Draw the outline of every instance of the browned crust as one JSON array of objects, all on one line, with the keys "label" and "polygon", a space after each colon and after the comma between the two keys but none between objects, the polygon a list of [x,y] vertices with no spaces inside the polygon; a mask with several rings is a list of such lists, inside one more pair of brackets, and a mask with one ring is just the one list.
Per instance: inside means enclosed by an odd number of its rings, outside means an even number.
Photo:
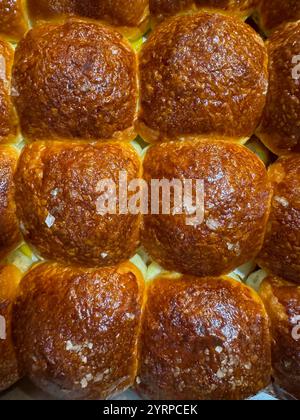
[{"label": "browned crust", "polygon": [[263,243],[268,218],[270,210],[271,190],[265,167],[259,158],[243,146],[219,141],[199,141],[193,141],[165,143],[151,147],[144,160],[144,178],[149,183],[151,179],[184,180],[182,179],[204,180],[205,200],[205,218],[203,223],[197,226],[186,226],[188,213],[181,215],[144,215],[144,224],[142,236],[143,245],[155,261],[170,270],[200,276],[225,274],[252,259],[259,253]]},{"label": "browned crust", "polygon": [[15,110],[13,106],[10,94],[11,90],[11,73],[14,57],[14,52],[12,46],[8,43],[0,39],[0,144],[14,141],[18,133],[18,122]]},{"label": "browned crust", "polygon": [[141,357],[137,381],[137,389],[142,395],[152,399],[185,400],[224,399],[228,400],[243,399],[254,395],[269,383],[271,371],[270,336],[267,315],[261,301],[255,292],[243,285],[230,279],[220,278],[198,278],[185,276],[177,279],[165,277],[158,278],[149,286],[142,327],[141,344]]},{"label": "browned crust", "polygon": [[300,86],[299,82],[300,72],[297,68],[300,46],[300,21],[294,23],[290,23],[278,29],[267,42],[267,46],[269,55],[269,70],[270,76],[266,107],[265,108],[262,121],[258,131],[258,135],[268,148],[276,154],[281,155],[291,152],[300,152]]},{"label": "browned crust", "polygon": [[271,321],[272,342],[273,374],[278,385],[300,400],[300,339],[296,340],[297,334],[299,337],[299,328],[296,327],[300,325],[299,319],[300,313],[300,287],[281,279],[277,277],[268,277],[263,283],[260,290],[260,294],[263,300]]},{"label": "browned crust", "polygon": [[33,382],[44,390],[56,396],[72,399],[105,399],[122,392],[133,384],[137,368],[137,343],[143,297],[143,283],[140,272],[132,264],[128,263],[112,268],[95,269],[85,270],[81,268],[68,267],[47,263],[38,266],[27,274],[21,284],[21,289],[14,310],[14,337],[21,370],[28,375]]},{"label": "browned crust", "polygon": [[131,140],[136,136],[133,126],[137,110],[137,59],[128,42],[116,31],[100,24],[73,20],[62,24],[50,24],[37,27],[30,31],[17,47],[13,71],[13,87],[18,94],[14,98],[24,136],[31,140],[58,139],[68,139],[97,140],[110,139]]},{"label": "browned crust", "polygon": [[[11,326],[12,320],[12,307],[17,293],[17,289],[21,278],[21,273],[15,266],[11,265],[0,266],[0,314],[1,320],[0,349],[0,392],[4,391],[18,381],[20,377],[15,351],[12,339],[12,330]],[[2,337],[3,331],[2,329],[4,321],[5,325],[5,333]]]},{"label": "browned crust", "polygon": [[260,3],[259,14],[260,20],[260,24],[265,33],[269,33],[282,23],[290,21],[294,21],[300,19],[300,4],[298,0],[261,0]]},{"label": "browned crust", "polygon": [[[139,244],[140,222],[141,216],[130,214],[101,215],[98,211],[97,203],[103,191],[99,190],[99,182],[110,178],[117,184],[117,195],[119,190],[119,171],[127,171],[128,182],[141,176],[142,169],[140,159],[131,145],[124,143],[108,143],[88,144],[84,142],[36,142],[26,146],[22,153],[16,175],[16,199],[18,215],[25,238],[44,258],[61,262],[81,264],[89,266],[106,266],[116,264],[126,260],[134,255]],[[128,197],[128,202],[133,194],[129,192]]]},{"label": "browned crust", "polygon": [[8,41],[15,42],[19,41],[28,29],[29,28],[26,10],[25,0],[1,0],[0,5],[0,36],[8,40]]},{"label": "browned crust", "polygon": [[15,188],[14,179],[14,174],[17,166],[18,156],[16,149],[10,146],[0,145],[0,261],[12,250],[17,246],[21,239],[21,235],[19,229],[19,224],[16,215],[16,207],[14,197]]},{"label": "browned crust", "polygon": [[267,54],[262,40],[251,27],[234,18],[217,14],[200,13],[192,16],[178,16],[167,20],[158,27],[143,46],[140,55],[140,82],[141,86],[139,118],[136,125],[137,131],[145,140],[150,142],[171,140],[185,137],[218,137],[235,141],[245,140],[251,136],[259,123],[265,102],[268,81],[267,62]]},{"label": "browned crust", "polygon": [[258,264],[262,267],[271,272],[288,280],[300,283],[300,193],[299,189],[300,181],[300,154],[296,154],[281,158],[269,168],[269,178],[273,186],[274,192],[271,211],[264,245],[262,250],[258,257]]}]

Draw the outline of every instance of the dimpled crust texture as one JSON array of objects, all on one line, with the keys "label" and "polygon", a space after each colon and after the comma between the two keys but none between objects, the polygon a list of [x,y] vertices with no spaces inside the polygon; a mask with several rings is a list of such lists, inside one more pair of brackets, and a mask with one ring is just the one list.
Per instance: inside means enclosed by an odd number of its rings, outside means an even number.
[{"label": "dimpled crust texture", "polygon": [[260,17],[260,22],[262,27],[266,33],[268,33],[279,25],[284,22],[292,21],[300,19],[300,4],[299,0],[261,0],[259,13]]},{"label": "dimpled crust texture", "polygon": [[[151,147],[144,160],[144,179],[149,182],[153,179],[182,180],[187,179],[204,181],[204,220],[201,224],[187,225],[192,217],[187,206],[183,214],[173,214],[174,199],[171,206],[171,215],[145,215],[142,237],[142,243],[152,258],[165,268],[172,271],[200,276],[225,274],[252,259],[258,254],[262,246],[270,209],[271,191],[265,167],[258,157],[242,146],[225,142],[189,141],[182,142],[165,143]],[[202,202],[200,197],[200,208]]]},{"label": "dimpled crust texture", "polygon": [[18,94],[14,97],[24,136],[30,140],[57,139],[94,139],[98,140],[114,138],[129,140],[135,137],[133,126],[137,105],[137,62],[135,54],[129,45],[118,32],[102,25],[71,20],[62,25],[51,24],[37,27],[30,31],[17,47],[13,72],[13,87]]},{"label": "dimpled crust texture", "polygon": [[[119,187],[119,171],[127,171],[128,182],[141,176],[141,162],[134,149],[126,143],[99,143],[94,145],[80,142],[35,142],[25,147],[21,156],[16,176],[16,196],[17,210],[22,230],[25,238],[43,257],[61,262],[81,264],[89,266],[103,266],[112,265],[126,260],[134,255],[139,244],[140,215],[124,214],[105,214],[101,213],[109,206],[104,203],[101,207],[101,197],[106,195],[99,182],[108,179],[112,180],[116,183],[118,195]],[[132,197],[129,193],[128,200]]]},{"label": "dimpled crust texture", "polygon": [[4,258],[12,250],[17,246],[21,238],[18,221],[16,215],[16,207],[14,197],[15,188],[14,181],[14,175],[18,159],[18,152],[11,146],[0,145],[0,260]]},{"label": "dimpled crust texture", "polygon": [[11,89],[11,72],[14,56],[13,48],[5,41],[0,40],[0,144],[4,142],[13,141],[16,136],[18,131],[17,124],[17,119],[10,95]]},{"label": "dimpled crust texture", "polygon": [[281,158],[269,168],[269,178],[273,185],[274,195],[272,202],[272,207],[264,245],[261,252],[258,257],[258,262],[260,266],[275,274],[293,282],[300,283],[300,154],[296,154]]},{"label": "dimpled crust texture", "polygon": [[139,271],[129,262],[118,267],[86,270],[79,268],[63,266],[47,263],[38,266],[27,274],[21,284],[21,289],[14,310],[14,337],[21,371],[27,374],[36,385],[56,396],[72,399],[105,399],[122,392],[133,384],[137,368],[137,338],[140,327],[140,318],[143,294],[143,283]]},{"label": "dimpled crust texture", "polygon": [[300,302],[300,288],[278,277],[269,277],[263,283],[260,290],[260,294],[263,300],[271,321],[272,343],[272,352],[273,374],[278,385],[298,399],[300,399]]},{"label": "dimpled crust texture", "polygon": [[242,284],[229,279],[184,277],[177,279],[165,277],[156,279],[149,287],[141,334],[141,355],[137,385],[140,394],[153,399],[179,400],[244,399],[255,394],[269,383],[271,373],[270,340],[267,315],[261,301],[256,293]]},{"label": "dimpled crust texture", "polygon": [[0,5],[0,36],[10,41],[15,42],[21,39],[24,34],[28,28],[28,22],[26,14],[25,1],[23,0],[1,0]]},{"label": "dimpled crust texture", "polygon": [[299,63],[300,39],[300,21],[287,24],[276,31],[267,42],[267,46],[269,54],[269,71],[270,75],[269,88],[266,106],[263,115],[262,121],[258,131],[258,135],[268,148],[278,155],[280,155],[295,151],[300,151],[300,68]]},{"label": "dimpled crust texture", "polygon": [[261,38],[247,25],[231,17],[214,14],[201,13],[193,16],[179,16],[171,18],[161,24],[152,34],[141,50],[140,59],[140,74],[141,86],[139,119],[137,125],[138,132],[144,139],[150,142],[180,138],[207,136],[233,139],[237,141],[250,137],[259,123],[265,102],[267,87],[267,54]]},{"label": "dimpled crust texture", "polygon": [[0,266],[0,361],[1,359],[0,368],[0,392],[4,391],[18,381],[20,377],[19,374],[15,351],[12,339],[12,330],[11,326],[12,320],[12,308],[16,295],[18,286],[21,279],[21,273],[15,266],[9,265],[5,266]]}]

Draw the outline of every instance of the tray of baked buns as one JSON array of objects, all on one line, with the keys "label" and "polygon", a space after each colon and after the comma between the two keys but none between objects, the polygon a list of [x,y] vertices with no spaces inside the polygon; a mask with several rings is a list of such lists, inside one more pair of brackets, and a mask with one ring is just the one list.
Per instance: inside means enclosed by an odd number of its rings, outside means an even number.
[{"label": "tray of baked buns", "polygon": [[300,0],[72,0],[0,0],[0,400],[48,399],[93,400],[220,400],[275,399],[296,400],[300,398]]}]

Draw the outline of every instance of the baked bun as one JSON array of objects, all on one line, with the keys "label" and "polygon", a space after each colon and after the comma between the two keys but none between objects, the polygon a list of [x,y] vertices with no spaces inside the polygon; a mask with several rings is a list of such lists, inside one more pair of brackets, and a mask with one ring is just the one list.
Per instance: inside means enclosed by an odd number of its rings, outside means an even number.
[{"label": "baked bun", "polygon": [[267,42],[267,46],[269,55],[269,64],[270,80],[266,106],[263,114],[263,118],[257,134],[270,150],[276,154],[280,155],[295,151],[300,151],[300,129],[299,125],[300,113],[300,71],[299,66],[300,36],[300,21],[296,22],[290,23],[278,29]]},{"label": "baked bun", "polygon": [[198,278],[185,276],[178,278],[165,276],[156,279],[149,287],[141,334],[141,355],[136,387],[142,396],[157,400],[216,400],[223,399],[232,400],[248,398],[267,386],[270,380],[271,372],[270,337],[267,314],[259,297],[253,290],[238,282],[227,278]]},{"label": "baked bun", "polygon": [[13,106],[10,94],[11,94],[11,71],[13,63],[14,57],[14,52],[12,46],[8,43],[0,39],[0,144],[14,141],[18,133],[18,122],[17,118],[16,113]]},{"label": "baked bun", "polygon": [[[149,183],[154,179],[179,180],[183,183],[184,179],[193,180],[194,186],[197,180],[204,180],[204,221],[197,219],[193,223],[189,204],[184,205],[183,214],[178,214],[172,192],[171,215],[159,214],[144,215],[142,239],[143,246],[155,261],[167,270],[200,276],[216,276],[225,274],[254,258],[259,252],[262,246],[270,209],[271,191],[265,167],[258,157],[243,146],[228,142],[199,140],[195,141],[164,143],[150,147],[144,161],[144,178]],[[196,194],[194,189],[193,198],[195,203]],[[199,202],[201,209],[202,203],[201,196]],[[160,205],[163,200],[160,194]]]},{"label": "baked bun", "polygon": [[269,33],[273,30],[279,25],[285,22],[294,21],[300,19],[300,4],[298,0],[260,0],[259,14],[260,24],[265,33]]},{"label": "baked bun", "polygon": [[248,17],[254,10],[256,6],[258,6],[260,0],[150,0],[150,11],[155,20],[156,21],[160,21],[167,17],[178,13],[195,12],[199,11],[199,9],[206,9],[216,11],[216,10],[240,16],[244,18]]},{"label": "baked bun", "polygon": [[0,36],[3,37],[9,41],[16,42],[20,40],[24,34],[28,29],[28,20],[26,11],[25,0],[1,0],[0,5]]},{"label": "baked bun", "polygon": [[18,158],[18,152],[13,146],[0,145],[0,261],[11,251],[17,246],[21,239],[21,235],[19,229],[19,224],[16,215],[16,207],[14,197],[15,188],[14,181],[14,174],[16,169]]},{"label": "baked bun", "polygon": [[300,287],[286,281],[277,277],[268,277],[262,284],[260,290],[260,294],[263,300],[271,321],[272,343],[273,373],[276,384],[298,399],[300,399],[300,302]]},{"label": "baked bun", "polygon": [[11,326],[12,320],[12,307],[14,302],[21,277],[21,273],[14,265],[0,265],[0,361],[1,359],[0,368],[0,392],[1,392],[7,389],[19,380],[20,376],[19,374],[15,351],[12,339],[12,330]]},{"label": "baked bun", "polygon": [[[126,143],[113,142],[90,144],[83,142],[35,142],[25,147],[21,155],[16,175],[16,194],[17,212],[25,240],[35,248],[40,255],[47,259],[90,266],[104,266],[116,264],[126,260],[134,255],[139,244],[140,215],[126,214],[119,214],[119,203],[116,214],[103,214],[109,211],[108,205],[101,206],[100,200],[106,196],[107,190],[100,185],[103,180],[110,179],[116,183],[117,193],[119,189],[120,171],[126,171],[128,182],[141,176],[141,160],[132,146]],[[128,202],[133,194],[128,193]]]},{"label": "baked bun", "polygon": [[70,21],[63,24],[51,24],[33,28],[19,44],[16,51],[13,73],[13,86],[18,95],[14,97],[24,137],[30,140],[71,139],[95,140],[112,139],[131,140],[136,136],[133,127],[137,105],[137,62],[135,53],[118,32],[102,25],[77,21]]},{"label": "baked bun", "polygon": [[85,270],[81,268],[67,267],[49,263],[45,263],[30,271],[21,282],[20,291],[14,310],[14,336],[20,368],[37,386],[55,396],[71,399],[105,399],[122,392],[133,384],[137,368],[137,338],[140,325],[140,319],[143,296],[143,282],[140,272],[130,262],[116,267]]},{"label": "baked bun", "polygon": [[142,35],[147,28],[149,13],[148,0],[70,0],[57,1],[49,0],[28,0],[28,5],[29,13],[33,23],[44,20],[64,18],[67,16],[74,16],[85,17],[106,22],[117,27],[126,35],[130,37],[136,37]]},{"label": "baked bun", "polygon": [[198,15],[173,17],[162,23],[152,34],[142,48],[140,55],[140,79],[141,85],[139,118],[137,124],[138,133],[148,142],[162,141],[181,138],[207,137],[220,138],[237,141],[244,141],[251,136],[259,123],[265,102],[267,87],[267,54],[262,40],[251,27],[236,19],[217,14],[202,13]]},{"label": "baked bun", "polygon": [[278,161],[269,168],[269,178],[273,186],[274,192],[271,214],[269,219],[267,231],[264,245],[258,257],[258,264],[263,268],[275,274],[293,282],[300,283],[300,191],[299,187],[300,183],[300,154],[296,154],[280,158]]}]

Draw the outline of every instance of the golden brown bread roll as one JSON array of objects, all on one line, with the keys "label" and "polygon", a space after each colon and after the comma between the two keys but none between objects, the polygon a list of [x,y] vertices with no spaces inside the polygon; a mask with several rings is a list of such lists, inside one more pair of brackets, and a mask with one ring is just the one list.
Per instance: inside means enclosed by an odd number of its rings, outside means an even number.
[{"label": "golden brown bread roll", "polygon": [[259,15],[260,23],[262,28],[267,34],[274,29],[279,25],[285,22],[294,21],[300,19],[300,4],[299,0],[260,0]]},{"label": "golden brown bread roll", "polygon": [[149,287],[143,320],[141,338],[141,354],[138,377],[136,381],[138,390],[143,396],[153,399],[179,400],[244,399],[250,397],[269,384],[271,373],[270,337],[267,313],[259,297],[254,291],[242,284],[228,278],[198,278],[186,276],[175,278],[166,276],[157,278]]},{"label": "golden brown bread roll", "polygon": [[296,398],[300,399],[300,287],[286,281],[277,277],[268,277],[262,284],[260,291],[260,295],[263,300],[271,321],[273,374],[277,384]]},{"label": "golden brown bread roll", "polygon": [[76,21],[70,21],[62,25],[50,24],[33,28],[19,44],[16,51],[13,73],[13,88],[18,94],[14,97],[23,133],[26,138],[31,140],[68,139],[98,140],[115,138],[129,141],[135,137],[133,126],[137,105],[137,62],[135,54],[128,43],[118,32],[99,24]]},{"label": "golden brown bread roll", "polygon": [[[119,191],[119,171],[127,171],[128,182],[141,176],[141,162],[133,147],[126,143],[113,142],[90,144],[83,142],[35,142],[25,147],[21,155],[16,175],[16,195],[17,211],[24,237],[44,258],[56,261],[91,266],[106,266],[116,264],[126,260],[134,255],[139,244],[140,215],[129,214],[119,214],[119,203],[116,209],[116,214],[102,214],[102,208],[99,203],[101,196],[105,195],[99,182],[108,179],[114,180]],[[130,192],[128,196],[128,202],[132,196]]]},{"label": "golden brown bread roll", "polygon": [[202,13],[198,15],[173,17],[162,23],[152,34],[142,48],[140,55],[140,81],[141,85],[139,118],[136,126],[139,133],[145,140],[151,142],[182,138],[207,137],[228,139],[236,141],[244,141],[251,136],[259,123],[265,102],[267,90],[267,55],[262,39],[246,24],[233,18],[217,14]]},{"label": "golden brown bread roll", "polygon": [[299,54],[300,48],[300,21],[294,23],[290,23],[278,29],[267,42],[267,47],[269,55],[269,70],[270,76],[269,87],[266,106],[263,115],[262,121],[257,133],[260,138],[271,151],[278,155],[280,155],[295,151],[300,151],[300,129],[299,125],[300,113],[300,58]]},{"label": "golden brown bread roll", "polygon": [[5,38],[10,41],[15,42],[19,41],[27,30],[29,29],[28,22],[25,0],[1,0],[0,5],[0,36]]},{"label": "golden brown bread roll", "polygon": [[148,18],[149,13],[148,0],[65,0],[61,1],[53,0],[28,0],[29,15],[34,23],[40,20],[58,19],[68,16],[74,16],[85,17],[106,22],[117,27],[130,37],[136,37],[143,34],[147,28]]},{"label": "golden brown bread roll", "polygon": [[19,229],[19,224],[16,215],[16,207],[14,197],[15,188],[14,177],[18,159],[18,152],[13,146],[0,145],[0,261],[11,251],[17,246],[21,239],[21,235]]},{"label": "golden brown bread roll", "polygon": [[0,265],[0,361],[1,359],[0,368],[0,392],[5,390],[14,384],[20,378],[16,356],[12,338],[12,309],[21,277],[21,272],[13,265]]},{"label": "golden brown bread roll", "polygon": [[144,178],[149,184],[152,179],[182,180],[187,179],[204,181],[204,222],[194,225],[186,225],[190,217],[188,206],[182,214],[174,214],[174,199],[171,205],[171,215],[151,214],[144,216],[142,244],[155,261],[168,270],[200,276],[215,276],[226,274],[255,257],[262,247],[268,218],[270,210],[271,192],[266,170],[261,160],[253,153],[243,146],[228,142],[199,140],[195,141],[161,143],[150,148],[144,160]]},{"label": "golden brown bread roll", "polygon": [[293,282],[300,283],[300,178],[300,154],[295,154],[281,158],[269,168],[269,178],[273,186],[274,192],[272,203],[272,207],[265,239],[264,245],[258,257],[258,264],[263,268],[275,274]]},{"label": "golden brown bread roll", "polygon": [[125,390],[133,384],[137,368],[137,340],[140,327],[140,318],[143,299],[143,280],[139,271],[130,262],[116,267],[85,270],[81,268],[67,267],[55,264],[45,263],[30,271],[23,279],[14,309],[13,331],[20,368],[36,385],[55,396],[71,399],[105,399]]},{"label": "golden brown bread roll", "polygon": [[13,106],[10,94],[11,94],[11,71],[13,63],[14,57],[14,52],[12,46],[8,43],[0,39],[0,144],[9,142],[14,141],[17,135],[18,131],[18,123],[16,113]]}]

